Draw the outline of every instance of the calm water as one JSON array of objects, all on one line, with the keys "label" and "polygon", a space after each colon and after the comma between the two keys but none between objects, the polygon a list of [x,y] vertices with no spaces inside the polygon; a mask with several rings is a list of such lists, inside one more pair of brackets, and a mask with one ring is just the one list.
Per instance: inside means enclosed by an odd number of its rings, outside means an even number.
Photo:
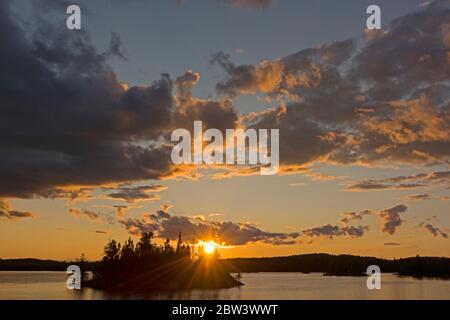
[{"label": "calm water", "polygon": [[400,278],[392,274],[382,274],[382,290],[367,290],[365,277],[327,277],[317,273],[308,274],[296,273],[258,273],[242,274],[242,281],[245,285],[240,288],[213,290],[196,290],[174,294],[164,293],[150,295],[130,296],[111,295],[100,291],[87,288],[80,291],[70,291],[65,288],[66,272],[0,272],[0,299],[351,299],[439,299],[450,300],[450,281],[431,279],[419,280],[411,278]]}]

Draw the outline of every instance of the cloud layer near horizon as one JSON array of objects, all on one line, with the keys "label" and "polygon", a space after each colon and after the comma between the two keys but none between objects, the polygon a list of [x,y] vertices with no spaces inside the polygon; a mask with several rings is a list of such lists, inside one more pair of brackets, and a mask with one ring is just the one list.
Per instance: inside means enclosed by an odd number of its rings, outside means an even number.
[{"label": "cloud layer near horizon", "polygon": [[[370,228],[368,224],[357,226],[353,225],[354,222],[362,221],[365,216],[376,216],[382,232],[388,235],[395,234],[404,221],[400,215],[407,211],[408,207],[402,204],[390,208],[378,210],[366,210],[359,212],[347,212],[343,213],[338,225],[328,224],[289,233],[280,233],[264,231],[251,223],[209,220],[202,216],[189,217],[173,215],[168,212],[168,207],[153,213],[144,213],[138,218],[131,218],[119,219],[119,223],[132,235],[139,235],[145,232],[151,232],[160,238],[176,239],[179,232],[188,237],[195,235],[196,239],[207,241],[212,239],[219,243],[223,243],[229,246],[245,245],[259,242],[274,245],[291,245],[301,243],[311,243],[318,239],[332,239],[341,237],[354,238],[362,238]],[[446,239],[445,233],[438,228],[424,222],[419,226],[436,236],[440,235]]]},{"label": "cloud layer near horizon", "polygon": [[147,232],[152,232],[158,237],[163,238],[176,239],[179,232],[187,238],[194,236],[198,239],[206,241],[212,239],[219,243],[223,243],[229,246],[243,245],[251,243],[260,242],[275,245],[283,245],[296,243],[295,239],[299,237],[300,233],[279,233],[267,232],[249,223],[242,223],[210,221],[203,218],[197,217],[176,216],[170,214],[164,210],[160,210],[153,214],[146,213],[140,218],[129,218],[118,221],[128,230],[129,234],[138,235]]}]

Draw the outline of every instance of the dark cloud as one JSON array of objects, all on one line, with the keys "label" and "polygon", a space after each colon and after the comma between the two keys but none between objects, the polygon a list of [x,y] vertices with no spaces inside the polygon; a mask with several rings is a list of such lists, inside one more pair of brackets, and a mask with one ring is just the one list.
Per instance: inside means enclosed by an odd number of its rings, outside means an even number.
[{"label": "dark cloud", "polygon": [[376,183],[368,181],[366,181],[364,182],[348,185],[345,190],[354,191],[363,191],[378,190],[389,189],[391,186],[383,184]]},{"label": "dark cloud", "polygon": [[237,113],[233,106],[233,102],[229,99],[218,100],[202,99],[198,99],[192,95],[192,90],[200,79],[200,74],[188,69],[184,74],[176,78],[175,82],[176,90],[176,111],[174,115],[174,127],[187,129],[193,133],[193,123],[197,120],[202,120],[204,130],[211,128],[215,128],[220,130],[225,133],[226,129],[234,128],[238,119]]},{"label": "dark cloud", "polygon": [[335,226],[328,224],[326,225],[309,229],[303,230],[303,233],[309,237],[320,237],[324,236],[329,238],[333,238],[333,237],[342,235],[342,233],[339,227],[340,226]]},{"label": "dark cloud", "polygon": [[[261,9],[267,7],[275,2],[277,0],[214,0],[216,1],[243,8],[254,9]],[[189,0],[176,0],[177,4],[181,5],[183,2],[187,2]]]},{"label": "dark cloud", "polygon": [[424,184],[416,183],[403,184],[393,185],[385,184],[381,184],[374,181],[368,180],[365,181],[360,183],[358,183],[352,184],[346,187],[345,190],[350,191],[370,191],[387,190],[391,190],[395,189],[399,190],[410,189],[425,187],[428,185]]},{"label": "dark cloud", "polygon": [[[205,124],[219,128],[233,128],[237,117],[232,104],[228,99],[218,101],[187,98],[182,103],[175,101],[173,93],[173,82],[168,74],[163,74],[160,79],[151,84],[131,87],[119,81],[107,60],[114,56],[124,58],[120,37],[113,32],[109,49],[103,53],[97,52],[85,31],[71,32],[60,26],[65,24],[61,17],[52,15],[50,19],[41,19],[42,11],[36,6],[37,20],[23,26],[11,12],[12,1],[2,1],[0,5],[0,30],[2,41],[0,49],[0,93],[0,150],[2,157],[0,164],[0,197],[59,197],[64,194],[58,190],[73,189],[77,186],[100,186],[105,184],[163,178],[183,173],[172,166],[170,158],[171,147],[166,138],[175,127],[192,126],[192,119],[203,120]],[[45,11],[53,12],[52,1],[46,1]],[[176,80],[177,88],[181,88],[182,77]]]},{"label": "dark cloud", "polygon": [[404,221],[401,217],[401,214],[406,212],[408,208],[406,205],[400,204],[391,208],[380,210],[366,210],[359,212],[351,212],[341,213],[342,217],[340,221],[340,225],[332,225],[330,224],[301,231],[309,238],[320,237],[332,239],[341,236],[348,236],[353,238],[357,238],[361,237],[369,230],[369,226],[365,225],[361,226],[352,226],[351,223],[362,220],[366,216],[373,215],[377,217],[381,227],[381,231],[391,235],[394,234]]},{"label": "dark cloud", "polygon": [[53,199],[67,199],[68,204],[71,205],[78,201],[87,200],[93,198],[90,194],[92,188],[85,188],[60,188],[48,189],[42,192],[42,196],[46,198]]},{"label": "dark cloud", "polygon": [[354,221],[358,221],[362,220],[364,215],[367,215],[371,213],[367,210],[359,213],[355,212],[347,212],[340,214],[342,215],[342,219],[340,220],[341,224],[346,225]]},{"label": "dark cloud", "polygon": [[[401,99],[405,93],[414,92],[422,83],[433,84],[448,80],[450,70],[449,68],[447,52],[448,48],[442,29],[449,22],[449,1],[436,1],[430,6],[424,6],[422,10],[397,19],[392,24],[388,32],[368,43],[367,48],[360,53],[355,60],[357,64],[354,74],[358,78],[363,79],[371,84],[368,94],[375,99]],[[380,57],[385,58],[380,61]]]},{"label": "dark cloud", "polygon": [[447,239],[449,238],[449,234],[441,230],[439,227],[435,226],[428,222],[423,222],[419,224],[419,228],[420,227],[424,229],[430,233],[435,237],[439,237],[440,236],[443,238]]},{"label": "dark cloud", "polygon": [[403,199],[411,201],[418,200],[427,200],[432,199],[432,196],[428,194],[416,194],[412,195],[408,195]]},{"label": "dark cloud", "polygon": [[381,231],[385,232],[389,234],[394,234],[397,229],[403,222],[399,214],[406,212],[408,206],[402,205],[398,205],[394,207],[382,210],[366,210],[359,212],[346,212],[341,214],[342,217],[340,221],[340,225],[335,225],[329,224],[309,229],[303,230],[302,232],[306,237],[313,238],[326,238],[331,239],[342,236],[348,236],[352,238],[359,238],[364,236],[365,232],[370,230],[368,225],[356,226],[350,225],[354,222],[363,220],[364,216],[374,215],[377,216],[381,226]]},{"label": "dark cloud", "polygon": [[431,185],[450,184],[450,171],[436,171],[434,172],[413,174],[408,176],[401,176],[372,180],[366,180],[348,185],[344,190],[351,191],[366,191],[389,190],[393,190],[398,189],[398,190],[419,188]]},{"label": "dark cloud", "polygon": [[106,57],[108,58],[114,56],[119,58],[123,60],[127,60],[126,54],[123,48],[122,41],[120,37],[117,33],[113,32],[112,31],[109,46],[109,50],[107,53]]},{"label": "dark cloud", "polygon": [[392,242],[388,242],[383,244],[386,246],[399,246],[400,244],[401,243]]},{"label": "dark cloud", "polygon": [[407,211],[408,207],[402,204],[396,206],[391,208],[378,211],[375,213],[380,221],[381,227],[381,231],[382,231],[391,235],[395,233],[398,227],[404,222],[401,218],[400,214]]},{"label": "dark cloud", "polygon": [[122,186],[115,192],[107,194],[109,198],[124,200],[128,202],[135,202],[153,200],[158,200],[159,196],[157,193],[167,189],[165,186],[159,185],[148,185],[143,186],[129,187]]},{"label": "dark cloud", "polygon": [[356,212],[345,212],[341,214],[342,217],[340,221],[340,225],[333,225],[329,224],[304,230],[302,231],[303,235],[309,238],[323,238],[332,239],[336,237],[347,236],[351,238],[359,238],[364,236],[365,232],[370,230],[368,225],[358,226],[352,226],[351,223],[357,221],[361,221],[365,215],[371,214],[370,210],[366,210],[358,213]]},{"label": "dark cloud", "polygon": [[227,245],[243,245],[251,243],[260,242],[275,245],[294,244],[300,235],[299,233],[275,233],[263,231],[255,226],[248,223],[225,222],[209,221],[203,218],[192,218],[184,216],[175,216],[161,210],[153,214],[145,214],[140,218],[130,218],[119,221],[131,234],[139,234],[143,232],[150,231],[154,233],[159,237],[164,238],[177,239],[179,231],[188,238],[195,234],[196,239],[203,240],[208,240],[213,239],[219,243],[224,243]]},{"label": "dark cloud", "polygon": [[[3,1],[0,5],[2,44],[0,48],[0,89],[2,93],[0,104],[0,147],[2,158],[0,165],[0,195],[15,197],[46,196],[54,187],[72,185],[95,185],[110,182],[159,177],[170,170],[169,150],[166,146],[136,144],[143,139],[150,141],[159,137],[162,131],[170,124],[173,105],[171,79],[166,75],[149,86],[132,87],[127,89],[118,81],[115,74],[108,65],[104,54],[98,53],[89,41],[89,37],[83,32],[71,32],[42,20],[38,21],[34,30],[27,26],[26,31],[11,13],[9,1]],[[112,37],[113,51],[118,49],[117,38]]]},{"label": "dark cloud", "polygon": [[332,239],[336,237],[344,236],[348,236],[352,238],[359,238],[363,236],[365,232],[369,230],[369,226],[340,226],[328,224],[322,226],[304,230],[302,232],[304,235],[310,238],[325,238]]},{"label": "dark cloud", "polygon": [[238,6],[246,8],[264,8],[274,3],[276,1],[274,0],[217,0],[219,1],[231,4],[232,5]]}]

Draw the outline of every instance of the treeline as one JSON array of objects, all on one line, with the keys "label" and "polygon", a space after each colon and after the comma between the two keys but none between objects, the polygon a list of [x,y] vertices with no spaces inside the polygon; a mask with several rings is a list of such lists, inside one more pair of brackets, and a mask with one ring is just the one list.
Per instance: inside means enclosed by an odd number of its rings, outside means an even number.
[{"label": "treeline", "polygon": [[[228,272],[301,272],[305,273],[316,272],[337,276],[365,276],[368,265],[378,265],[382,272],[395,273],[401,276],[430,277],[450,278],[450,258],[430,257],[414,257],[390,260],[373,257],[367,257],[347,255],[313,254],[307,254],[283,257],[259,258],[238,258],[216,261],[215,264],[220,264]],[[99,262],[85,261],[81,258],[73,261],[63,261],[30,259],[0,259],[0,271],[65,271],[69,265],[74,264],[82,265],[85,271],[93,271],[95,279],[106,279],[118,273],[119,278],[133,278],[133,274],[138,274],[151,270],[158,272],[159,268],[165,270],[170,274],[174,270],[192,267],[195,263],[191,257],[190,247],[182,243],[173,249],[167,241],[162,247],[151,243],[151,236],[147,235],[135,245],[130,239],[122,245],[113,240],[106,245],[104,258]],[[168,267],[172,263],[172,267]]]},{"label": "treeline", "polygon": [[112,239],[104,248],[104,255],[101,262],[93,272],[93,278],[84,282],[85,286],[106,290],[117,291],[136,291],[171,290],[201,288],[226,288],[240,285],[221,265],[221,263],[215,255],[198,254],[194,257],[191,253],[191,248],[182,241],[180,232],[176,248],[171,246],[169,239],[162,245],[158,245],[152,242],[153,233],[148,232],[142,234],[138,243],[134,244],[133,240],[128,239],[123,245]]},{"label": "treeline", "polygon": [[347,255],[313,254],[307,254],[283,257],[259,258],[240,258],[228,259],[224,261],[227,269],[233,272],[301,272],[305,273],[316,272],[324,273],[325,275],[342,276],[362,276],[366,275],[367,267],[371,265],[378,265],[382,272],[391,273],[396,273],[403,276],[428,277],[450,277],[450,258],[428,257],[415,257],[389,260],[372,257],[367,257]]},{"label": "treeline", "polygon": [[[81,260],[67,261],[45,260],[31,258],[15,259],[0,259],[0,271],[66,271],[68,266],[74,264],[79,264]],[[85,270],[90,271],[95,269],[99,262],[92,262],[84,261]]]}]

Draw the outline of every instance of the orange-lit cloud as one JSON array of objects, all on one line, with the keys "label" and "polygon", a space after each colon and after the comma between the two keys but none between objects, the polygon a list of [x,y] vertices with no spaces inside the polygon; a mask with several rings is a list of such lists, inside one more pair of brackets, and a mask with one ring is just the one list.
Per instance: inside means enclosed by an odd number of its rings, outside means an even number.
[{"label": "orange-lit cloud", "polygon": [[166,211],[160,210],[153,214],[146,213],[140,218],[130,218],[119,221],[131,234],[139,234],[150,231],[154,233],[159,237],[164,238],[177,239],[179,231],[186,236],[190,237],[194,236],[198,239],[206,241],[213,240],[217,242],[232,246],[240,245],[244,245],[257,242],[261,242],[276,245],[280,245],[295,244],[300,233],[280,233],[264,231],[250,223],[222,221],[211,221],[202,216],[201,218],[197,217],[192,218],[184,216],[178,216],[170,214]]},{"label": "orange-lit cloud", "polygon": [[34,216],[35,215],[31,212],[27,211],[21,211],[13,209],[11,205],[8,200],[2,199],[0,199],[0,218],[4,218],[12,220],[20,219],[25,218],[33,218]]}]

